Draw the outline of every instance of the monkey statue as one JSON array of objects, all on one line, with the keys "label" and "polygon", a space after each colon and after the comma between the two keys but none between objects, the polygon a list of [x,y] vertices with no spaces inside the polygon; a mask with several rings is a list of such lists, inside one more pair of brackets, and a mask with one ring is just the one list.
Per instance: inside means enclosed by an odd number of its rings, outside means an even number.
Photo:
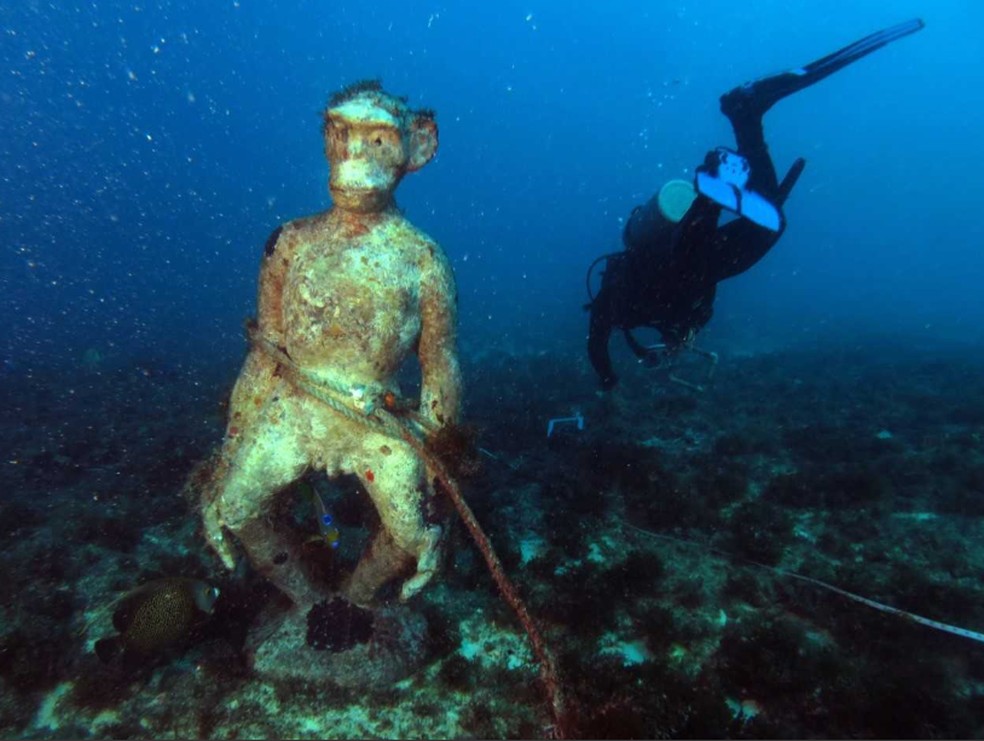
[{"label": "monkey statue", "polygon": [[324,147],[330,169],[329,188],[333,204],[326,212],[286,223],[275,230],[266,243],[259,275],[257,319],[251,326],[251,347],[232,393],[224,442],[197,484],[206,537],[227,568],[235,567],[237,541],[255,568],[305,611],[325,596],[325,589],[302,566],[300,538],[275,522],[272,513],[276,495],[310,469],[358,476],[379,514],[379,524],[343,590],[352,603],[370,605],[381,586],[403,575],[400,599],[410,598],[430,581],[437,569],[446,521],[422,456],[388,427],[376,424],[376,412],[400,402],[393,378],[414,352],[420,362],[421,396],[415,419],[431,431],[458,422],[461,388],[456,342],[456,290],[451,267],[440,246],[410,223],[397,208],[393,193],[405,174],[422,168],[437,152],[438,132],[432,110],[410,110],[405,100],[386,93],[378,82],[362,82],[345,88],[331,98],[323,116]]}]

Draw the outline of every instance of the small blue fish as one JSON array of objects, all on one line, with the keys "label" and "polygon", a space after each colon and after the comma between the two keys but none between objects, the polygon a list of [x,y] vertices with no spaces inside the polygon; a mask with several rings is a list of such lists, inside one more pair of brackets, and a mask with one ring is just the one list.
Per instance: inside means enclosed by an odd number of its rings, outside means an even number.
[{"label": "small blue fish", "polygon": [[339,545],[340,533],[333,523],[333,517],[327,510],[321,497],[313,486],[305,482],[302,486],[306,488],[312,500],[317,520],[319,535],[312,540],[322,541],[333,549],[337,549]]}]

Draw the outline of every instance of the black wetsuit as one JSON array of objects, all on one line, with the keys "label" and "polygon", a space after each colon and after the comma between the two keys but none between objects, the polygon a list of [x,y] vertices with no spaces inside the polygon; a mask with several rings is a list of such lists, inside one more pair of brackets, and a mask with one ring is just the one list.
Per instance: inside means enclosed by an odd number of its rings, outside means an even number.
[{"label": "black wetsuit", "polygon": [[[786,225],[783,217],[777,232],[740,217],[719,225],[722,207],[699,194],[680,222],[675,224],[659,217],[656,197],[634,210],[623,235],[626,250],[608,257],[599,292],[590,303],[589,358],[605,389],[617,383],[607,347],[613,329],[622,329],[632,350],[641,360],[650,352],[633,338],[631,330],[640,326],[658,330],[669,351],[690,340],[711,318],[717,283],[750,269],[776,244]],[[799,159],[781,185],[764,140],[762,117],[779,100],[809,86],[891,42],[922,29],[922,20],[914,19],[870,35],[806,66],[744,84],[721,97],[721,110],[730,120],[739,152],[751,165],[747,186],[780,209],[802,169],[803,161]]]},{"label": "black wetsuit", "polygon": [[[590,306],[589,357],[605,389],[614,386],[617,380],[612,367],[608,347],[611,331],[616,328],[624,330],[630,346],[641,359],[646,352],[627,331],[641,326],[657,329],[670,349],[679,345],[705,326],[711,318],[717,283],[745,271],[761,259],[782,235],[744,219],[734,219],[719,226],[722,207],[703,196],[698,196],[680,222],[675,224],[656,217],[656,198],[634,211],[623,234],[626,250],[608,259],[600,290]],[[747,187],[775,203],[778,199],[778,180],[764,138],[761,116],[734,116],[732,122],[739,152],[750,162],[751,174]]]}]

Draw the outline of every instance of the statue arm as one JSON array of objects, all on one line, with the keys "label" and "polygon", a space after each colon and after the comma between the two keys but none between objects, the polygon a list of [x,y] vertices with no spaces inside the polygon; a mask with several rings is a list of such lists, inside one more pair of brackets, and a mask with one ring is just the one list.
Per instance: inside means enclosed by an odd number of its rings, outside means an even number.
[{"label": "statue arm", "polygon": [[461,379],[457,351],[457,295],[451,266],[439,246],[431,244],[429,248],[431,256],[423,271],[420,298],[421,332],[418,350],[422,384],[420,413],[426,419],[440,426],[458,421],[460,413],[461,391]]},{"label": "statue arm", "polygon": [[284,227],[278,227],[267,240],[259,272],[256,322],[248,322],[247,334],[251,344],[251,350],[230,398],[230,414],[227,426],[227,437],[235,437],[238,433],[252,428],[260,411],[260,407],[252,400],[264,395],[263,389],[268,388],[275,378],[276,364],[265,352],[256,352],[256,338],[263,337],[281,348],[284,343],[282,304],[282,293],[289,261],[286,248],[281,233]]},{"label": "statue arm", "polygon": [[266,243],[259,276],[257,311],[257,324],[262,335],[279,346],[284,346],[284,323],[282,307],[284,284],[290,257],[281,235],[284,227],[280,226],[272,233]]}]

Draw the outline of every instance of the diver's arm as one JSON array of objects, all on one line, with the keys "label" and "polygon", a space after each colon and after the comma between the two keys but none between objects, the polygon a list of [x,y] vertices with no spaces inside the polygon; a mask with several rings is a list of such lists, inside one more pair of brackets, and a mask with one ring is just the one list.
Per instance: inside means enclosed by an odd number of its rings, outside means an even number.
[{"label": "diver's arm", "polygon": [[689,345],[710,320],[713,314],[713,306],[716,294],[716,283],[703,288],[699,288],[685,298],[681,296],[660,323],[658,328],[667,353],[672,354],[685,345]]},{"label": "diver's arm", "polygon": [[630,349],[639,360],[644,360],[650,356],[651,350],[642,344],[637,340],[629,329],[626,329],[622,332]]},{"label": "diver's arm", "polygon": [[438,245],[427,245],[432,258],[424,268],[420,293],[421,332],[418,348],[418,354],[421,371],[421,392],[420,413],[423,418],[439,425],[457,422],[460,414],[461,380],[456,344],[457,326],[457,296],[451,266]]},{"label": "diver's arm", "polygon": [[608,347],[612,328],[611,306],[609,301],[610,295],[603,289],[596,298],[591,307],[588,343],[588,353],[591,364],[598,375],[603,389],[608,390],[614,387],[618,380],[613,370]]}]

